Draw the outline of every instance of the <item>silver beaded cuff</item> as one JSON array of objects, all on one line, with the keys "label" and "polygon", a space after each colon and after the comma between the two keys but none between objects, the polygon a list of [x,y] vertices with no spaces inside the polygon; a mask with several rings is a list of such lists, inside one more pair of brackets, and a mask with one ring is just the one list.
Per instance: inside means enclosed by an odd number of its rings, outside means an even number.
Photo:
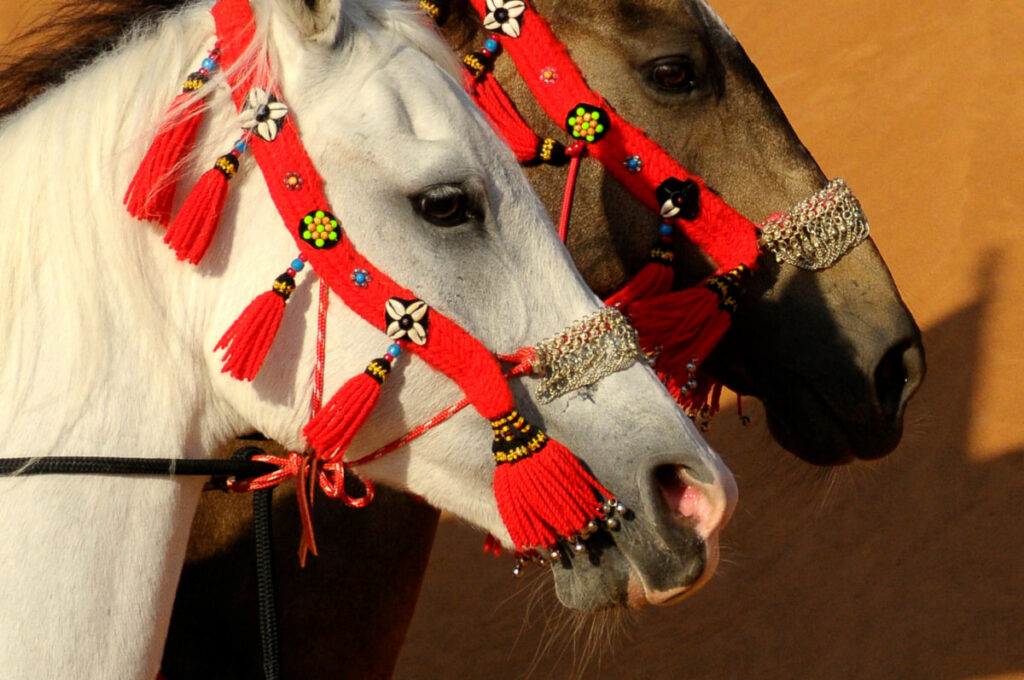
[{"label": "silver beaded cuff", "polygon": [[831,266],[868,236],[869,226],[859,203],[843,180],[837,178],[828,183],[822,190],[797,205],[785,214],[771,216],[761,226],[760,245],[766,251],[774,254],[778,262],[784,262],[809,270],[821,270]]},{"label": "silver beaded cuff", "polygon": [[627,368],[638,360],[646,360],[646,356],[639,345],[636,333],[621,312],[614,308],[608,307],[574,324],[569,328],[534,346],[535,358],[532,371],[542,376],[541,385],[536,392],[540,403],[547,403],[560,396],[595,383],[603,377]]}]

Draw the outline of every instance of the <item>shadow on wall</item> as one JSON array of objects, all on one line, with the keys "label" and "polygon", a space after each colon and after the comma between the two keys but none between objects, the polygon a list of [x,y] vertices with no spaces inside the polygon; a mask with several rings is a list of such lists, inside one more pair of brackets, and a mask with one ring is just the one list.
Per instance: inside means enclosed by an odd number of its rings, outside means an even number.
[{"label": "shadow on wall", "polygon": [[[585,638],[593,626],[558,613],[547,577],[539,574],[534,587],[511,579],[509,559],[496,561],[480,554],[481,535],[448,521],[439,530],[420,604],[397,668],[396,678],[486,677],[490,680],[573,676],[643,679],[696,679],[964,680],[1024,672],[1024,509],[1024,448],[981,462],[970,461],[967,438],[972,398],[983,387],[974,382],[988,297],[980,298],[924,332],[931,373],[910,409],[905,443],[888,459],[831,472],[808,467],[772,445],[765,431],[744,431],[721,415],[713,439],[737,475],[741,489],[740,509],[724,537],[723,564],[707,589],[677,607],[640,612],[608,634],[598,625],[595,654]],[[982,258],[976,291],[990,291],[988,277],[999,261],[992,255]]]}]

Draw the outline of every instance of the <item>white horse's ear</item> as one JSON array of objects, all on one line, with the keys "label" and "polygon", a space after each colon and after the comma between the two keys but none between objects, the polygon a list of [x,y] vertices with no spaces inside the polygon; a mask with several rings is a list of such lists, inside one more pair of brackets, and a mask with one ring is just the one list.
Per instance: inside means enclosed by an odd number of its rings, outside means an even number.
[{"label": "white horse's ear", "polygon": [[342,0],[274,0],[304,39],[326,45],[332,45],[337,42],[341,28],[341,10]]}]

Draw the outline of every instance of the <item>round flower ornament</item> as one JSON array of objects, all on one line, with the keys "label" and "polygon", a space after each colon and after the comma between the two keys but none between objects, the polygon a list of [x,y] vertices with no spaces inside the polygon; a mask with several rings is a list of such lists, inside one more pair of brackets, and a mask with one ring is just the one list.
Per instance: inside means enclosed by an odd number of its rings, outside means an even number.
[{"label": "round flower ornament", "polygon": [[240,115],[240,126],[266,141],[271,142],[275,139],[288,112],[288,106],[276,98],[273,94],[262,88],[254,88],[247,93],[243,109]]},{"label": "round flower ornament", "polygon": [[518,38],[521,32],[521,24],[519,17],[525,12],[525,3],[521,0],[486,0],[487,13],[484,19],[484,26],[487,30],[494,31],[500,30],[506,35],[512,38]]},{"label": "round flower ornament", "polygon": [[419,345],[425,345],[427,338],[427,330],[429,323],[429,306],[420,299],[406,300],[398,298],[391,298],[385,303],[386,321],[386,335],[393,340],[405,339]]}]

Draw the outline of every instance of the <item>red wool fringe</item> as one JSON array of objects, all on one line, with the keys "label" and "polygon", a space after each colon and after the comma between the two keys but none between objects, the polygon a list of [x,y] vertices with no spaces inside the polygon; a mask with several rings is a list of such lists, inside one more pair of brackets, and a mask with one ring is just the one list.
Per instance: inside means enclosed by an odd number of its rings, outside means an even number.
[{"label": "red wool fringe", "polygon": [[192,149],[203,117],[205,101],[191,93],[180,93],[175,99],[159,133],[152,143],[131,182],[124,198],[124,203],[129,213],[138,219],[157,222],[165,226],[170,222],[177,181],[177,174],[182,162]]},{"label": "red wool fringe", "polygon": [[578,460],[565,446],[550,438],[541,450],[517,462],[497,464],[494,476],[494,489],[499,511],[517,550],[524,551],[555,546],[559,538],[569,538],[581,531],[590,520],[601,518],[602,500],[612,498],[611,494],[591,475],[584,469]]},{"label": "red wool fringe", "polygon": [[177,254],[178,260],[186,260],[195,265],[199,264],[212,241],[221,217],[228,191],[229,180],[219,168],[212,168],[204,173],[193,188],[165,234],[164,240]]},{"label": "red wool fringe", "polygon": [[303,433],[307,441],[320,458],[331,462],[340,459],[356,434],[366,421],[379,399],[381,383],[365,372],[361,372],[343,385],[320,411],[316,413],[303,429]]},{"label": "red wool fringe", "polygon": [[285,299],[272,290],[268,290],[252,301],[222,337],[214,349],[225,349],[223,357],[224,364],[223,371],[240,380],[252,381],[257,375],[278,331],[285,310]]},{"label": "red wool fringe", "polygon": [[674,271],[672,266],[661,262],[648,262],[624,287],[605,300],[606,305],[615,307],[624,308],[641,299],[662,295],[670,292],[674,277]]},{"label": "red wool fringe", "polygon": [[707,356],[728,329],[731,319],[730,313],[720,307],[720,300],[716,293],[702,286],[639,299],[625,307],[624,311],[637,330],[641,347],[650,354],[658,353],[658,363],[678,360],[684,365],[694,360],[698,364]]}]

